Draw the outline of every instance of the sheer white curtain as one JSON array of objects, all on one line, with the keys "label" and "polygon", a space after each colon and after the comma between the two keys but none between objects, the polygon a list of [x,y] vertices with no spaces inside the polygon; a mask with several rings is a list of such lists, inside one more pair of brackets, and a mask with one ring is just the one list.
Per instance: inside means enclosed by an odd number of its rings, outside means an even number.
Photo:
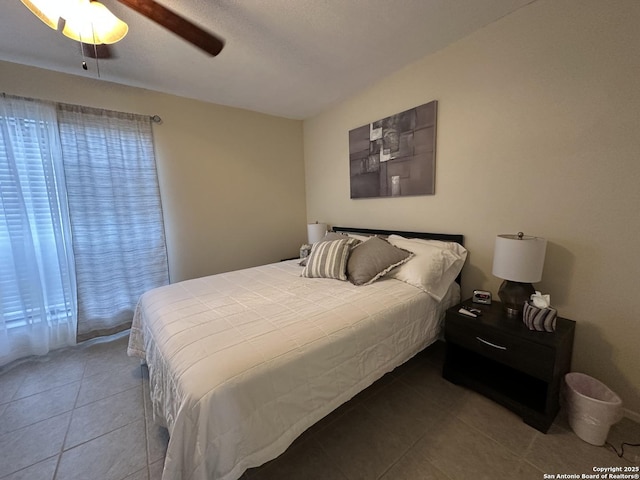
[{"label": "sheer white curtain", "polygon": [[61,151],[57,126],[55,105],[38,101],[1,95],[0,101],[0,366],[23,356],[45,354],[51,349],[74,344],[76,336],[75,283]]},{"label": "sheer white curtain", "polygon": [[63,155],[72,232],[78,290],[78,341],[123,330],[130,327],[134,309],[140,295],[150,289],[169,283],[163,219],[157,177],[150,117],[69,105],[59,104],[58,119]]}]

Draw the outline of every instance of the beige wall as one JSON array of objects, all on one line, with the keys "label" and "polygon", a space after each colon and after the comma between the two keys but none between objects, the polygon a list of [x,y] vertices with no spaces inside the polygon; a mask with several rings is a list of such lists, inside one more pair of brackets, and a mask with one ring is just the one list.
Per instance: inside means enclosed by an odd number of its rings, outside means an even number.
[{"label": "beige wall", "polygon": [[144,114],[158,114],[164,122],[153,127],[160,184],[165,219],[171,280],[176,281],[275,261],[297,255],[300,245],[306,241],[302,122],[190,100],[178,97],[50,71],[0,62],[0,91],[11,94]]},{"label": "beige wall", "polygon": [[[596,376],[616,391],[632,412],[640,412],[640,316],[637,287],[640,276],[640,86],[640,28],[640,3],[636,0],[539,0],[445,49],[402,70],[321,115],[304,121],[304,142],[307,194],[307,218],[339,225],[463,233],[470,253],[463,275],[463,294],[468,297],[474,288],[488,289],[496,294],[500,281],[491,274],[494,241],[496,234],[521,231],[549,239],[543,279],[536,288],[550,294],[561,315],[578,321],[572,369]],[[349,200],[348,130],[435,99],[439,101],[435,196]]]}]

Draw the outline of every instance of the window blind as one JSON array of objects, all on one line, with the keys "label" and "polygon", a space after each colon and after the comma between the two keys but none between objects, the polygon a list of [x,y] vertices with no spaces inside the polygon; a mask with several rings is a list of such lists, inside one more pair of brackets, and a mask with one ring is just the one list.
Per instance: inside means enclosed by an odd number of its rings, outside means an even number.
[{"label": "window blind", "polygon": [[58,139],[54,106],[25,99],[1,97],[0,102],[0,310],[2,317],[0,324],[0,364],[25,355],[46,353],[49,349],[75,343],[75,326],[73,273],[68,226],[65,226],[66,205],[60,145]]}]

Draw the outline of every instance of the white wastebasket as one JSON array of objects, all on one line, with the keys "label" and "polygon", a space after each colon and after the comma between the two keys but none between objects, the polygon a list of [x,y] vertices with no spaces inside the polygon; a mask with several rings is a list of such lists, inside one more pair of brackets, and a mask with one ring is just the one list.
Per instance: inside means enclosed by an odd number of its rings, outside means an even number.
[{"label": "white wastebasket", "polygon": [[622,401],[618,395],[601,382],[594,378],[578,372],[572,372],[565,375],[566,389],[566,403],[568,414],[569,424],[578,437],[591,444],[600,446],[604,444],[607,438],[610,427],[622,418]]}]

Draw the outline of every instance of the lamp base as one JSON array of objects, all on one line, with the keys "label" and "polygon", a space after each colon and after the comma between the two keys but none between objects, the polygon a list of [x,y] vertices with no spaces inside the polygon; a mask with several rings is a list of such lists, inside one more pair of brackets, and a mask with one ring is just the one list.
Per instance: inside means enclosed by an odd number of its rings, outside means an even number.
[{"label": "lamp base", "polygon": [[518,319],[522,319],[522,314],[525,303],[529,300],[531,295],[535,293],[535,290],[531,283],[525,283],[506,280],[501,284],[498,295],[503,305],[504,314],[509,318]]}]

